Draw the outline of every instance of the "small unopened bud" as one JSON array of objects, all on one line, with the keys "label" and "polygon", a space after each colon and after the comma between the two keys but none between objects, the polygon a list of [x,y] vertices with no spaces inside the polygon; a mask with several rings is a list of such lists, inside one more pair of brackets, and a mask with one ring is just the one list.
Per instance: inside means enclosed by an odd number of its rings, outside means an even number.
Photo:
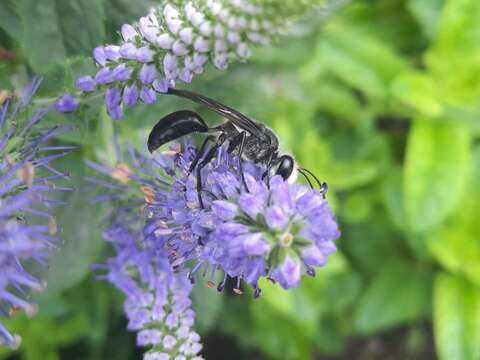
[{"label": "small unopened bud", "polygon": [[18,174],[19,178],[29,187],[33,186],[33,182],[35,174],[35,169],[31,162],[27,162],[20,170],[19,168]]},{"label": "small unopened bud", "polygon": [[161,152],[163,154],[161,155],[174,156],[180,153],[181,151],[181,144],[179,144],[177,143],[169,149]]},{"label": "small unopened bud", "polygon": [[34,304],[31,304],[31,305],[25,308],[25,312],[28,317],[31,318],[35,316],[38,312],[38,305]]},{"label": "small unopened bud", "polygon": [[58,230],[58,226],[56,220],[52,215],[48,220],[48,231],[50,235],[54,235],[57,234]]},{"label": "small unopened bud", "polygon": [[22,308],[20,306],[16,305],[15,305],[11,307],[8,312],[9,316],[11,316],[11,317],[16,315],[20,312]]},{"label": "small unopened bud", "polygon": [[125,185],[128,184],[129,180],[132,173],[128,165],[124,163],[120,163],[122,164],[119,164],[112,170],[111,175],[114,179],[118,180],[121,183]]},{"label": "small unopened bud", "polygon": [[14,159],[9,155],[8,154],[5,156],[5,160],[6,162],[10,167],[14,165],[15,163]]},{"label": "small unopened bud", "polygon": [[155,196],[154,190],[149,186],[145,186],[141,188],[141,189],[145,196],[144,195],[145,202],[151,204],[154,202]]}]

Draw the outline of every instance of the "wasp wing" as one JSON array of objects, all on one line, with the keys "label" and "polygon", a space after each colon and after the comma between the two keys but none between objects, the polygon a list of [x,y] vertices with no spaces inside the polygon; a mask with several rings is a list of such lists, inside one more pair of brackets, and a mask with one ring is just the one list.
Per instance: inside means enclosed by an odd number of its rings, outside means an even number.
[{"label": "wasp wing", "polygon": [[261,137],[263,134],[261,127],[254,121],[243,114],[232,108],[207,97],[190,91],[177,89],[169,88],[167,94],[175,95],[181,97],[191,100],[199,104],[203,105],[220,114],[229,120],[231,120],[235,125],[248,132],[255,137]]}]

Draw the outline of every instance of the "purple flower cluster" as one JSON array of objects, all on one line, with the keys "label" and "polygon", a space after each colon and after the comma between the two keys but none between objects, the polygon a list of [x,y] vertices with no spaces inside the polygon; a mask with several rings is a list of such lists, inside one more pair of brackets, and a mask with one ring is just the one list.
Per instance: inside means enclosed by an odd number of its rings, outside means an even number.
[{"label": "purple flower cluster", "polygon": [[[55,218],[50,213],[51,207],[59,202],[51,198],[52,191],[70,191],[67,187],[58,186],[57,181],[69,177],[53,168],[51,164],[54,160],[65,155],[71,148],[65,147],[54,147],[43,145],[51,138],[70,129],[68,127],[55,126],[37,131],[37,125],[49,110],[39,110],[30,118],[22,121],[23,111],[41,81],[37,80],[24,90],[22,97],[13,105],[7,101],[0,109],[0,186],[0,316],[7,317],[22,309],[32,315],[37,307],[26,300],[30,291],[40,291],[46,286],[44,281],[30,273],[28,265],[33,261],[43,265],[47,259],[49,250],[55,246],[57,229]],[[10,334],[6,328],[0,324],[0,344],[5,344],[13,348],[18,346],[21,337]]]},{"label": "purple flower cluster", "polygon": [[104,233],[104,239],[110,242],[116,251],[116,256],[108,260],[108,274],[106,278],[126,294],[124,309],[129,321],[128,330],[137,332],[137,346],[150,348],[144,355],[144,360],[184,360],[188,359],[197,360],[201,359],[198,354],[202,348],[199,335],[192,329],[195,315],[191,308],[191,301],[189,297],[191,286],[185,273],[174,273],[165,250],[154,244],[149,243],[144,234],[142,219],[131,209],[119,208],[113,215],[114,221]]},{"label": "purple flower cluster", "polygon": [[290,184],[278,176],[273,177],[268,187],[261,177],[264,170],[254,164],[243,162],[248,193],[242,185],[238,167],[239,159],[230,155],[222,148],[215,159],[202,170],[202,196],[204,208],[200,207],[197,194],[196,178],[188,174],[188,168],[195,155],[195,149],[188,145],[184,151],[173,155],[159,155],[154,163],[172,178],[169,187],[159,186],[153,189],[154,196],[145,209],[149,217],[147,225],[153,229],[148,235],[152,243],[163,244],[169,252],[172,265],[178,269],[195,262],[190,272],[190,279],[194,280],[196,273],[210,273],[209,285],[213,285],[216,269],[224,270],[224,278],[218,285],[219,290],[223,289],[228,276],[236,279],[235,292],[241,292],[240,284],[241,279],[254,287],[256,297],[261,293],[257,283],[262,276],[280,284],[285,289],[297,286],[303,273],[314,276],[316,267],[324,265],[329,255],[336,250],[334,241],[339,235],[338,226],[327,202],[319,191],[310,189],[300,184]]},{"label": "purple flower cluster", "polygon": [[[95,48],[93,55],[99,68],[95,76],[81,76],[75,84],[85,94],[102,87],[105,92],[105,101],[109,116],[116,120],[123,116],[124,107],[132,107],[139,101],[148,104],[156,102],[157,93],[165,93],[169,87],[174,87],[177,79],[189,83],[195,74],[201,74],[209,61],[218,69],[225,69],[231,58],[247,58],[250,53],[249,46],[259,44],[268,44],[284,25],[271,20],[267,10],[261,3],[247,0],[238,0],[229,2],[217,0],[191,0],[182,5],[173,1],[168,1],[160,7],[153,9],[135,25],[124,24],[121,29],[123,41],[120,45],[109,45]],[[76,108],[76,104],[67,93],[67,98],[59,100],[57,110],[69,112]]]},{"label": "purple flower cluster", "polygon": [[[195,155],[196,149],[188,143],[181,152],[178,143],[170,151],[155,155],[150,160],[132,151],[133,162],[136,166],[136,175],[129,173],[129,179],[142,186],[145,204],[143,211],[146,221],[144,235],[147,242],[167,251],[171,265],[178,270],[189,268],[189,279],[194,282],[197,273],[209,274],[208,285],[213,286],[218,270],[222,270],[225,276],[218,284],[219,291],[224,288],[227,277],[236,278],[235,292],[241,292],[241,280],[253,286],[258,297],[260,290],[257,282],[262,276],[277,282],[285,289],[298,285],[302,274],[315,275],[315,267],[323,266],[331,253],[335,251],[334,241],[339,235],[338,226],[327,202],[319,191],[310,189],[300,184],[290,184],[277,176],[271,179],[269,188],[261,178],[264,170],[258,166],[247,162],[243,164],[249,193],[241,185],[238,157],[232,157],[221,147],[216,158],[202,170],[202,197],[204,208],[200,207],[196,185],[197,178],[187,172]],[[123,189],[122,194],[130,192]]]},{"label": "purple flower cluster", "polygon": [[[269,186],[261,179],[264,168],[244,161],[243,166],[249,191],[244,190],[239,172],[239,158],[227,153],[225,147],[220,148],[217,157],[202,170],[202,198],[204,207],[200,207],[196,185],[197,178],[187,171],[196,154],[196,148],[188,141],[183,147],[176,143],[170,149],[147,158],[133,149],[129,149],[132,167],[122,163],[114,168],[87,162],[97,173],[107,176],[107,180],[96,177],[88,179],[102,190],[96,201],[109,201],[117,205],[111,216],[111,224],[104,236],[116,249],[116,256],[108,262],[108,279],[126,294],[125,311],[129,319],[129,330],[138,331],[137,339],[138,345],[151,347],[144,359],[193,359],[201,348],[197,334],[191,330],[194,314],[190,307],[189,293],[198,273],[208,277],[207,284],[210,288],[216,285],[219,291],[224,288],[228,277],[235,279],[234,292],[241,293],[241,280],[253,286],[255,297],[260,296],[259,279],[264,277],[277,282],[285,289],[298,285],[304,272],[314,277],[316,267],[325,265],[327,258],[335,249],[334,241],[339,235],[337,223],[322,193],[299,184],[290,184],[279,177],[271,178]],[[215,283],[219,271],[222,275],[219,282]]]}]

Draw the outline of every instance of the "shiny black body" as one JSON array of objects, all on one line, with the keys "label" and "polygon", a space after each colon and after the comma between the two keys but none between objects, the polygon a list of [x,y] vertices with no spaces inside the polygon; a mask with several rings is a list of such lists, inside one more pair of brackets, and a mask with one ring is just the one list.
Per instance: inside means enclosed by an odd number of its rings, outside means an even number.
[{"label": "shiny black body", "polygon": [[[267,184],[271,175],[280,175],[286,180],[291,176],[295,168],[295,162],[292,156],[286,154],[279,156],[279,141],[273,131],[264,125],[253,120],[233,109],[216,101],[199,94],[184,90],[174,89],[169,89],[167,94],[185,98],[197,103],[203,105],[225,117],[226,121],[222,124],[213,128],[209,128],[202,118],[197,113],[190,111],[178,111],[170,114],[161,119],[152,130],[148,139],[148,148],[151,153],[164,144],[181,137],[195,132],[211,134],[206,137],[190,167],[190,171],[196,170],[199,202],[203,209],[203,203],[201,195],[202,188],[201,169],[213,159],[219,147],[228,140],[228,152],[238,154],[240,159],[244,159],[267,166],[263,177],[267,177]],[[242,160],[239,164],[243,185],[248,192],[248,189],[244,176],[242,166]],[[311,186],[311,182],[302,170],[306,169],[299,168],[300,173],[306,178]],[[326,189],[326,184],[321,184],[315,177],[321,189]],[[214,144],[206,151],[209,141]]]},{"label": "shiny black body", "polygon": [[151,153],[162,145],[185,135],[195,132],[208,132],[209,128],[199,115],[191,111],[182,110],[170,114],[163,118],[160,122],[155,125],[150,134],[148,140],[148,149]]}]

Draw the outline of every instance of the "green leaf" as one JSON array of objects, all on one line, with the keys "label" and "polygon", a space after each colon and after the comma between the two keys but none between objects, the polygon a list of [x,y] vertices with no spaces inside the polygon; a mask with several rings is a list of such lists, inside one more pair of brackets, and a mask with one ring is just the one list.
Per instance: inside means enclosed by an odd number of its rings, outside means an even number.
[{"label": "green leaf", "polygon": [[[478,32],[480,24],[480,3],[476,0],[446,0],[440,18],[438,35],[433,48],[437,60],[446,65],[453,59],[461,60],[462,56],[468,54],[475,54],[480,48],[479,40],[480,36]],[[475,58],[463,60],[474,65]],[[441,55],[447,55],[442,60]]]},{"label": "green leaf", "polygon": [[480,225],[478,221],[478,215],[480,212],[480,146],[477,145],[472,152],[472,172],[469,183],[465,192],[465,195],[461,201],[462,206],[438,231],[432,232],[428,238],[427,245],[431,253],[441,265],[450,272],[463,275],[480,287]]},{"label": "green leaf", "polygon": [[83,314],[70,312],[62,317],[44,317],[40,314],[33,318],[29,318],[24,314],[19,314],[7,320],[2,319],[2,323],[15,334],[19,334],[22,338],[22,342],[19,350],[22,355],[22,359],[31,360],[56,360],[60,359],[59,353],[61,347],[72,343],[82,337],[86,336],[90,330],[88,319]]},{"label": "green leaf", "polygon": [[[403,58],[387,43],[381,40],[377,33],[365,31],[362,27],[338,19],[326,25],[324,35],[319,40],[319,44],[313,61],[319,63],[318,67],[312,64],[307,67],[308,72],[332,75],[348,85],[347,88],[354,88],[358,90],[368,98],[377,101],[377,106],[389,100],[389,85],[395,75],[407,69],[407,65]],[[306,74],[304,69],[304,79]]]},{"label": "green leaf", "polygon": [[83,54],[90,54],[93,48],[103,42],[105,36],[104,21],[103,0],[92,1],[88,0],[69,1],[59,0],[23,0],[21,10],[24,27],[24,52],[29,63],[37,73],[46,73],[55,64],[63,64],[68,56]]},{"label": "green leaf", "polygon": [[[322,180],[330,184],[334,184],[335,189],[349,190],[369,183],[376,179],[381,172],[383,164],[383,144],[379,143],[374,136],[370,136],[370,143],[371,147],[362,152],[357,147],[355,152],[349,152],[349,159],[338,159],[333,153],[331,144],[327,142],[327,139],[319,137],[312,131],[303,136],[302,142],[298,143],[298,157],[301,164],[319,176]],[[353,141],[350,141],[350,147]]]},{"label": "green leaf", "polygon": [[14,0],[6,0],[0,3],[0,29],[2,29],[10,36],[17,41],[20,41],[22,34],[22,25],[16,11],[18,3]]},{"label": "green leaf", "polygon": [[61,29],[59,15],[56,10],[56,0],[44,0],[40,1],[34,0],[22,0],[21,13],[24,25],[24,40],[23,42],[25,55],[35,72],[40,73],[44,73],[48,71],[53,64],[62,62],[66,60],[67,53],[63,41],[63,37]]},{"label": "green leaf", "polygon": [[[277,307],[272,307],[269,302],[262,300],[263,294],[262,297],[253,303],[250,307],[253,322],[251,330],[260,341],[257,340],[256,345],[263,351],[269,354],[272,359],[291,359],[306,360],[310,359],[310,350],[309,345],[314,335],[318,330],[317,318],[315,313],[310,313],[309,319],[299,319],[294,312],[286,313],[283,308],[280,313]],[[301,307],[303,302],[298,302],[298,311],[305,312],[306,309]],[[285,296],[290,292],[283,291]],[[262,290],[266,287],[262,286]]]},{"label": "green leaf", "polygon": [[402,251],[403,246],[398,236],[391,226],[388,226],[388,219],[385,213],[380,213],[366,222],[348,226],[342,229],[342,249],[345,254],[357,271],[371,275],[377,274],[379,270],[387,263],[393,259],[397,258]]},{"label": "green leaf", "polygon": [[86,170],[82,160],[80,150],[76,153],[68,156],[57,162],[56,168],[61,169],[67,168],[73,180],[68,186],[72,186],[76,189],[66,200],[69,205],[57,207],[57,221],[61,228],[62,245],[58,252],[52,257],[48,277],[48,291],[52,294],[72,287],[84,278],[91,270],[91,266],[97,259],[105,243],[101,236],[102,228],[100,224],[105,207],[97,205],[92,206],[92,189],[84,179]]},{"label": "green leaf", "polygon": [[371,193],[366,191],[352,191],[349,196],[346,200],[342,208],[342,216],[344,220],[350,223],[358,223],[366,221],[372,214],[373,210],[373,203],[371,200]]},{"label": "green leaf", "polygon": [[445,101],[455,106],[467,106],[472,109],[478,109],[478,98],[480,94],[480,63],[479,59],[480,47],[480,2],[476,0],[446,0],[440,16],[438,34],[433,45],[426,54],[425,61],[434,78],[442,82]]},{"label": "green leaf", "polygon": [[437,30],[437,24],[443,2],[443,0],[408,0],[408,8],[410,12],[414,15],[417,21],[421,27],[424,34],[430,39],[434,38],[436,34]]},{"label": "green leaf", "polygon": [[59,24],[61,29],[65,47],[69,55],[84,54],[90,54],[94,47],[102,44],[105,36],[104,22],[105,18],[103,7],[103,0],[78,0],[74,1],[56,0],[56,10],[59,15]]},{"label": "green leaf", "polygon": [[[339,19],[337,21],[333,21],[326,26],[326,31],[332,39],[332,43],[341,51],[349,55],[353,60],[362,64],[364,68],[369,69],[380,80],[386,84],[399,72],[407,69],[407,63],[395,50],[392,45],[382,40],[376,33],[364,31],[362,28]],[[368,92],[367,88],[368,84],[361,84],[361,88]]]},{"label": "green leaf", "polygon": [[325,62],[331,72],[332,72],[339,77],[349,85],[355,88],[364,90],[369,97],[378,98],[382,98],[387,91],[386,85],[374,70],[368,67],[362,62],[350,55],[352,54],[341,49],[337,48],[336,44],[326,39],[328,41],[321,42],[319,51],[325,58]]},{"label": "green leaf", "polygon": [[118,41],[118,31],[123,23],[137,21],[142,16],[148,13],[148,10],[152,5],[151,1],[147,0],[137,0],[133,1],[129,0],[109,0],[105,2],[105,12],[107,23],[106,29],[108,30],[108,38],[112,41]]},{"label": "green leaf", "polygon": [[403,175],[401,169],[398,167],[391,169],[383,183],[382,190],[384,202],[390,216],[393,222],[398,229],[403,229],[406,222],[406,218],[404,206],[403,181]]},{"label": "green leaf", "polygon": [[449,275],[445,273],[439,273],[435,279],[433,300],[434,320],[434,333],[437,352],[440,359],[451,360],[451,359],[474,360],[480,358],[480,289],[460,277]]},{"label": "green leaf", "polygon": [[433,233],[428,239],[428,247],[430,251],[440,264],[453,273],[463,274],[480,287],[480,244],[478,234],[474,234],[466,227],[461,224],[458,226],[446,226],[440,231]]},{"label": "green leaf", "polygon": [[424,269],[416,268],[411,264],[401,261],[393,261],[386,264],[376,276],[360,298],[354,316],[354,326],[357,331],[362,334],[371,334],[392,327],[417,321],[427,316],[430,307],[431,279],[430,273]]},{"label": "green leaf", "polygon": [[470,139],[467,127],[451,122],[435,122],[418,119],[414,123],[409,135],[404,170],[404,192],[407,221],[412,230],[419,233],[424,232],[440,224],[457,206],[462,197],[469,171],[470,155]]},{"label": "green leaf", "polygon": [[223,310],[224,297],[217,292],[216,288],[209,288],[202,282],[193,287],[192,298],[193,306],[197,314],[195,324],[196,329],[202,334],[207,333],[216,323]]},{"label": "green leaf", "polygon": [[288,317],[295,317],[296,312],[295,303],[295,297],[292,291],[287,291],[283,289],[278,285],[270,283],[267,280],[261,279],[259,285],[262,290],[262,295],[258,302],[263,303],[268,303],[269,307],[282,314]]},{"label": "green leaf", "polygon": [[431,117],[439,117],[444,113],[445,109],[438,89],[438,85],[434,79],[425,73],[409,71],[398,76],[392,84],[392,90],[395,97],[401,102],[409,106],[421,114]]}]

